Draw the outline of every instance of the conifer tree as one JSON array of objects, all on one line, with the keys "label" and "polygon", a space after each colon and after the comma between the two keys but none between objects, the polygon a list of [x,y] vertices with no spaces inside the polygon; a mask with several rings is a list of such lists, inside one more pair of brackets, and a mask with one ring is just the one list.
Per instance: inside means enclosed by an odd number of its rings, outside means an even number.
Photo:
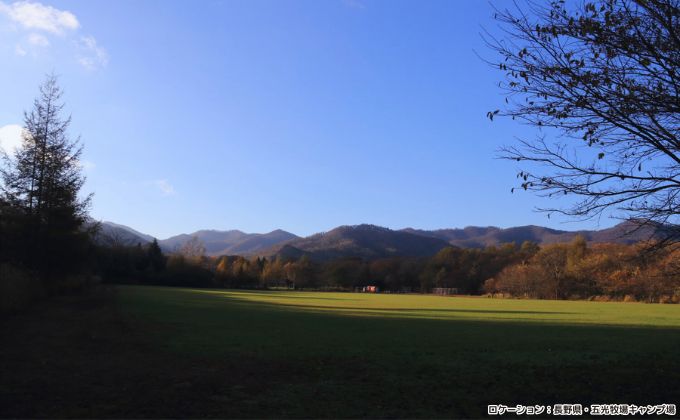
[{"label": "conifer tree", "polygon": [[0,193],[5,201],[18,215],[13,222],[22,234],[20,238],[15,238],[19,256],[17,262],[37,272],[45,280],[53,280],[63,275],[77,272],[84,265],[88,242],[86,224],[91,195],[83,198],[79,195],[85,180],[80,162],[82,147],[78,139],[72,139],[67,132],[72,118],[63,116],[62,92],[54,75],[49,75],[40,87],[40,92],[30,111],[24,113],[24,127],[22,143],[13,156],[3,155],[4,164],[0,169]]},{"label": "conifer tree", "polygon": [[166,263],[166,259],[162,252],[157,240],[154,238],[153,242],[149,246],[147,251],[147,255],[150,262],[155,272],[159,272],[165,269]]}]

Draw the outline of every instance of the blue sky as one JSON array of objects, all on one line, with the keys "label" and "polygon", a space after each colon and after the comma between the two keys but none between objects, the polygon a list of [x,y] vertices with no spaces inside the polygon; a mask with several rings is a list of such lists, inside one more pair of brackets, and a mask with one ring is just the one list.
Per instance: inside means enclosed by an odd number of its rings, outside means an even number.
[{"label": "blue sky", "polygon": [[536,131],[510,120],[488,121],[485,112],[501,107],[504,101],[496,84],[502,75],[482,62],[475,53],[494,58],[484,47],[480,34],[483,27],[497,33],[490,4],[480,1],[325,0],[171,1],[51,1],[18,3],[0,0],[0,139],[7,149],[46,72],[58,73],[72,121],[72,134],[83,138],[87,190],[95,192],[92,216],[125,224],[160,238],[205,228],[264,232],[281,228],[303,236],[345,224],[371,223],[394,228],[414,227],[426,229],[480,225],[510,226],[536,224],[567,230],[608,227],[616,222],[609,219],[576,223],[534,212],[535,207],[557,204],[527,193],[510,194],[518,168],[515,163],[498,160],[496,150],[518,137],[533,137]]}]

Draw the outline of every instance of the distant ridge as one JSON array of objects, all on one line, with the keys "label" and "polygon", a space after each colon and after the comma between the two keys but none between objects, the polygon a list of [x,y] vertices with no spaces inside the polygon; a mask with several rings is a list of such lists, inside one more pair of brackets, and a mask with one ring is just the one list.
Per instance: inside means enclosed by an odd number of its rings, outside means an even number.
[{"label": "distant ridge", "polygon": [[496,227],[467,227],[463,229],[418,230],[409,228],[403,230],[414,234],[442,239],[452,245],[467,248],[480,248],[512,242],[520,244],[525,241],[531,241],[540,244],[549,244],[571,241],[576,235],[582,235],[590,242],[606,242],[630,244],[656,237],[658,237],[660,232],[663,228],[657,225],[640,226],[632,222],[623,222],[613,227],[600,230],[563,231],[532,225],[508,228],[504,229]]},{"label": "distant ridge", "polygon": [[145,240],[145,241],[152,242],[154,238],[153,237],[153,236],[142,233],[134,229],[124,225],[114,223],[112,222],[106,221],[102,224],[112,227],[118,228],[126,231]]},{"label": "distant ridge", "polygon": [[249,256],[254,255],[263,250],[283,242],[298,238],[297,235],[278,229],[271,232],[263,234],[245,233],[238,230],[221,231],[213,230],[202,230],[189,234],[181,234],[158,242],[165,251],[171,252],[177,250],[189,240],[195,236],[203,242],[206,248],[206,253],[211,256],[224,255],[238,255]]},{"label": "distant ridge", "polygon": [[[279,229],[264,234],[246,233],[239,230],[220,231],[216,230],[202,230],[189,234],[180,234],[158,242],[166,252],[176,251],[195,235],[205,244],[207,254],[212,256],[231,255],[297,258],[306,255],[315,260],[324,260],[346,257],[358,257],[370,259],[398,256],[429,256],[448,246],[467,248],[481,248],[513,242],[517,244],[527,241],[543,244],[570,242],[576,235],[581,235],[591,242],[604,242],[629,244],[662,236],[668,227],[652,224],[641,227],[633,222],[623,222],[613,227],[599,230],[564,231],[533,225],[507,228],[470,226],[462,229],[423,230],[410,228],[395,230],[368,224],[337,227],[327,232],[315,234],[304,238]],[[116,243],[127,245],[150,242],[154,238],[126,226],[103,221],[100,238],[117,238]]]},{"label": "distant ridge", "polygon": [[96,242],[106,245],[121,245],[126,246],[149,243],[154,239],[152,236],[139,232],[127,226],[118,224],[111,222],[104,221],[99,224],[99,229],[95,237]]},{"label": "distant ridge", "polygon": [[448,246],[447,242],[441,239],[422,235],[417,235],[403,231],[397,231],[373,225],[364,224],[355,226],[341,226],[330,231],[286,242],[283,246],[269,250],[268,254],[287,257],[306,254],[317,260],[326,260],[350,256],[371,259],[392,256],[429,256]]}]

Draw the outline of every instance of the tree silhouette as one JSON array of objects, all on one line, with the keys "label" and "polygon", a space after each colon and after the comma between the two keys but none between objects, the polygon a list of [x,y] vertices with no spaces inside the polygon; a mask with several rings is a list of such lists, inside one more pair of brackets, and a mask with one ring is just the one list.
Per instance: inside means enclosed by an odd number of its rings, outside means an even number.
[{"label": "tree silhouette", "polygon": [[22,248],[20,254],[21,263],[38,272],[44,279],[49,280],[65,273],[77,271],[85,259],[81,257],[87,249],[87,235],[85,224],[91,196],[80,198],[79,194],[85,181],[81,168],[80,160],[82,149],[78,139],[69,138],[68,131],[71,119],[62,116],[64,105],[61,101],[62,92],[54,75],[49,75],[40,87],[40,94],[35,100],[31,112],[25,112],[23,142],[13,156],[3,155],[4,166],[0,169],[0,191],[6,203],[21,215],[16,220],[25,237],[18,240],[16,245]]},{"label": "tree silhouette", "polygon": [[156,238],[154,238],[153,242],[148,246],[147,253],[148,260],[149,260],[154,271],[157,272],[163,271],[166,265],[166,260],[165,256],[164,256]]},{"label": "tree silhouette", "polygon": [[[680,239],[678,220],[680,212],[680,4],[677,0],[601,0],[593,3],[567,4],[563,1],[552,1],[549,5],[530,2],[522,11],[497,10],[496,16],[506,36],[501,39],[486,34],[486,42],[502,59],[492,64],[506,75],[501,85],[506,95],[507,109],[488,112],[487,117],[508,116],[539,128],[541,133],[536,140],[521,140],[519,145],[502,148],[502,157],[530,164],[531,169],[523,169],[518,173],[521,187],[549,197],[571,195],[579,198],[574,206],[541,209],[582,218],[598,217],[605,212],[637,221],[639,225],[665,223],[675,227],[665,230],[668,243]],[[547,134],[556,134],[554,143],[545,139]]]}]

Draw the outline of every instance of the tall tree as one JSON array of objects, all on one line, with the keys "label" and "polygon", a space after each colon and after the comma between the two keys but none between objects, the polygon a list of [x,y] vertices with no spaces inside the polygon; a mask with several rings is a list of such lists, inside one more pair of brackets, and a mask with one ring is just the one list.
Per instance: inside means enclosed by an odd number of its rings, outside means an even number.
[{"label": "tall tree", "polygon": [[5,201],[22,216],[15,219],[25,237],[17,245],[23,244],[20,262],[37,271],[47,280],[78,270],[84,261],[82,257],[87,247],[87,234],[85,227],[91,195],[81,198],[79,194],[85,181],[80,162],[82,147],[78,139],[72,139],[67,132],[72,119],[63,116],[62,92],[55,76],[49,75],[40,87],[40,95],[35,99],[32,110],[24,113],[24,127],[22,144],[13,156],[3,156],[4,165],[0,170],[0,191]]},{"label": "tall tree", "polygon": [[148,246],[147,255],[152,267],[155,272],[160,272],[165,268],[166,264],[166,257],[164,256],[156,238],[154,238],[153,242]]},{"label": "tall tree", "polygon": [[[523,140],[520,145],[503,148],[504,158],[529,163],[518,174],[522,188],[547,196],[578,196],[575,206],[543,208],[579,218],[597,217],[605,212],[635,220],[642,224],[668,223],[676,227],[665,231],[670,242],[680,239],[679,219],[680,215],[680,2],[676,0],[603,0],[582,3],[557,0],[547,3],[529,2],[515,11],[497,10],[496,16],[506,36],[500,39],[487,35],[487,43],[502,59],[494,64],[506,75],[501,85],[507,95],[507,109],[488,112],[488,117],[509,116],[539,128],[541,133],[536,140]],[[553,135],[556,140],[548,142],[545,135]]]}]

